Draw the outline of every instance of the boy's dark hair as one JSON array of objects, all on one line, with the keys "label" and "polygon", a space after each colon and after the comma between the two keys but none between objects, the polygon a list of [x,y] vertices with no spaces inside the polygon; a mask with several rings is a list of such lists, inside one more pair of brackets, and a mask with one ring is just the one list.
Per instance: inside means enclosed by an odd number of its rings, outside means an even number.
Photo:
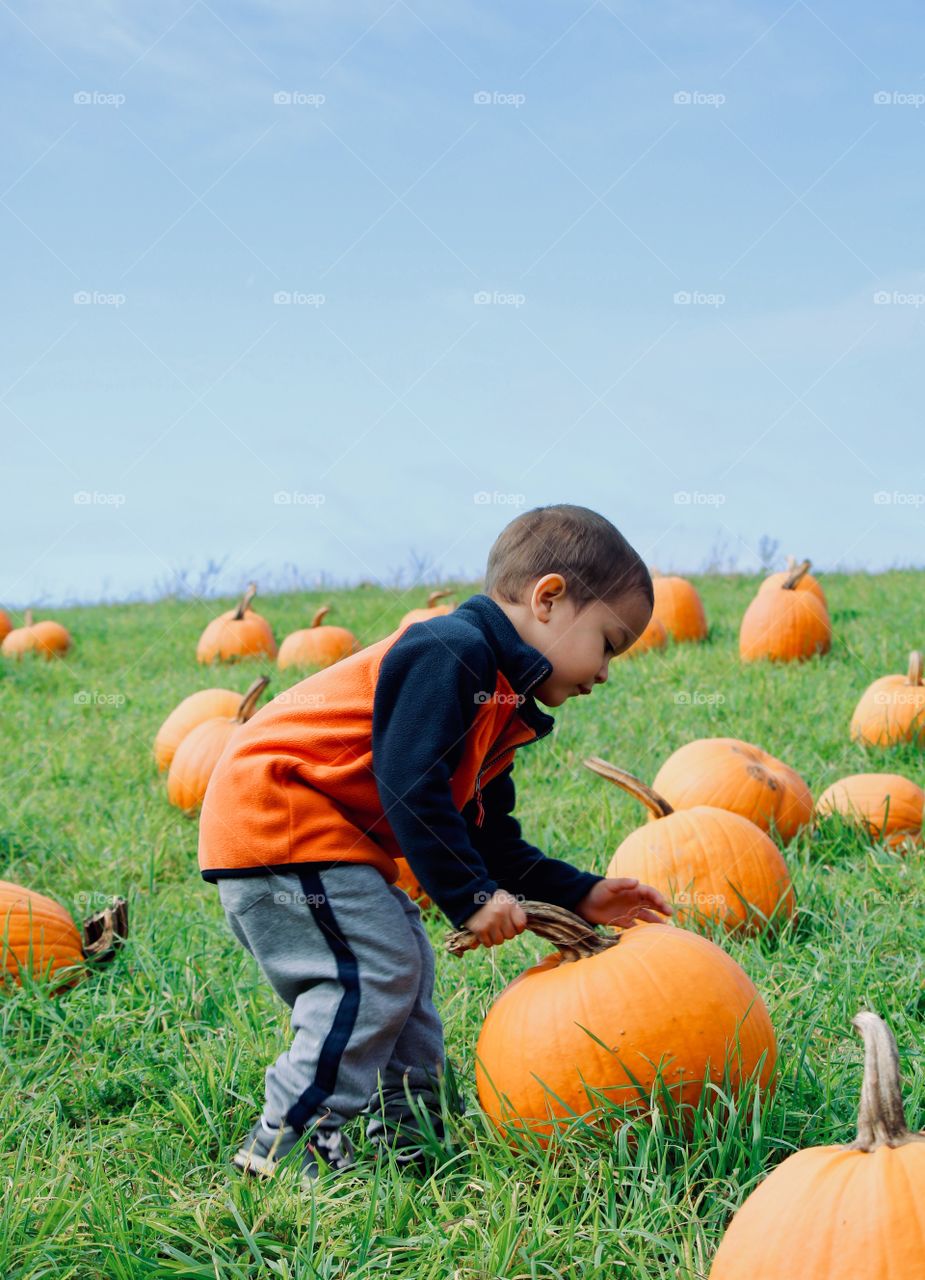
[{"label": "boy's dark hair", "polygon": [[559,573],[566,579],[568,595],[579,613],[596,600],[608,601],[626,592],[638,589],[653,604],[654,598],[651,578],[644,561],[613,524],[603,516],[587,508],[568,504],[557,504],[532,509],[523,513],[508,524],[497,538],[489,553],[483,592],[511,603],[521,602],[525,591],[546,573]]}]

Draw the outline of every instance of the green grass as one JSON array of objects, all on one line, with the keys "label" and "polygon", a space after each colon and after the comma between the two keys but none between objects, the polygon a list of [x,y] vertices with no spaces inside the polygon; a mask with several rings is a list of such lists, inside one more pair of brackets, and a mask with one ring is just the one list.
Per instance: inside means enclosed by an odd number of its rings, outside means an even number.
[{"label": "green grass", "polygon": [[[218,682],[243,691],[263,663],[209,672],[194,662],[195,641],[208,619],[232,602],[165,602],[56,611],[76,640],[64,662],[4,662],[0,674],[5,753],[0,829],[0,876],[55,896],[80,918],[96,908],[95,894],[121,893],[129,897],[132,939],[114,963],[57,998],[36,982],[0,995],[0,1180],[0,1274],[7,1280],[46,1277],[401,1277],[479,1280],[497,1277],[704,1277],[728,1216],[773,1165],[797,1147],[851,1140],[862,1056],[849,1019],[862,1006],[881,1012],[899,1039],[909,1123],[925,1123],[922,1022],[925,1011],[925,876],[920,858],[902,860],[837,824],[787,850],[800,910],[796,922],[763,939],[722,940],[755,982],[769,1006],[781,1050],[778,1088],[763,1110],[719,1097],[684,1143],[663,1124],[628,1123],[613,1144],[580,1127],[549,1150],[513,1151],[497,1138],[474,1104],[473,1055],[481,1018],[507,981],[549,949],[529,934],[496,949],[454,959],[440,952],[447,921],[433,912],[426,919],[438,956],[438,1003],[470,1107],[447,1165],[427,1179],[384,1166],[300,1194],[292,1176],[270,1184],[237,1176],[227,1161],[262,1103],[264,1068],[287,1044],[288,1014],[226,927],[215,888],[201,881],[196,860],[196,825],[169,807],[151,756],[152,738],[165,715],[186,693]],[[826,578],[836,640],[829,657],[785,668],[738,663],[737,624],[757,583],[753,578],[698,579],[712,626],[709,642],[613,664],[609,683],[557,710],[555,734],[518,757],[519,814],[527,836],[551,854],[603,872],[616,844],[643,819],[637,804],[581,766],[584,756],[597,753],[649,779],[672,749],[695,737],[730,734],[760,744],[800,770],[815,793],[844,773],[884,768],[925,783],[925,757],[908,747],[873,754],[848,742],[847,724],[856,699],[874,676],[904,669],[907,651],[925,640],[923,574],[896,572]],[[414,599],[372,588],[257,599],[279,637],[307,622],[318,603],[334,601],[330,621],[350,626],[366,644],[388,633]],[[272,671],[271,694],[296,682],[297,674]]]}]

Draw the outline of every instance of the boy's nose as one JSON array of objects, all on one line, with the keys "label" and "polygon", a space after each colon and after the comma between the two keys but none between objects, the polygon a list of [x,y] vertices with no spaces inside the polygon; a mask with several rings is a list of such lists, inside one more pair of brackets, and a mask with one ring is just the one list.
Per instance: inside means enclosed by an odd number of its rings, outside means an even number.
[{"label": "boy's nose", "polygon": [[608,678],[609,670],[609,662],[606,662],[595,676],[595,683],[606,683]]}]

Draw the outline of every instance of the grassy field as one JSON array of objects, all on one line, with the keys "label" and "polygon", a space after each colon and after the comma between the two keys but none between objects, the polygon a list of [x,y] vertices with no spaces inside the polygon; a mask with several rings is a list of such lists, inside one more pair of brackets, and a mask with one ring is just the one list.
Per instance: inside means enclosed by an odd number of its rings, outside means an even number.
[{"label": "grassy field", "polygon": [[[440,951],[448,921],[433,911],[426,918],[438,956],[438,1004],[471,1107],[447,1163],[428,1179],[370,1165],[306,1195],[294,1179],[244,1180],[227,1163],[263,1101],[263,1071],[287,1043],[288,1013],[227,929],[215,888],[201,881],[196,860],[197,825],[169,807],[150,750],[162,718],[186,693],[215,683],[241,689],[266,668],[276,694],[298,678],[256,662],[211,673],[194,662],[195,641],[207,621],[232,602],[165,602],[56,611],[76,640],[65,662],[4,663],[0,675],[5,762],[0,823],[0,876],[57,897],[79,918],[96,909],[99,893],[128,896],[132,939],[113,964],[58,998],[34,983],[0,996],[0,1179],[0,1274],[7,1280],[47,1277],[393,1277],[514,1280],[521,1277],[704,1278],[729,1215],[767,1171],[797,1147],[852,1140],[862,1052],[849,1020],[860,1007],[874,1008],[891,1024],[899,1043],[909,1123],[925,1124],[925,876],[920,859],[905,860],[843,830],[798,840],[787,853],[799,905],[798,918],[773,937],[723,942],[756,983],[771,1011],[780,1049],[778,1088],[762,1112],[717,1099],[714,1112],[687,1143],[639,1122],[626,1125],[616,1145],[580,1131],[552,1151],[511,1152],[474,1105],[473,1055],[481,1018],[507,981],[550,948],[528,933],[500,948],[454,960]],[[870,679],[905,667],[906,652],[925,641],[925,575],[894,572],[825,578],[836,637],[831,655],[800,665],[743,667],[737,658],[737,624],[758,582],[745,577],[698,578],[711,626],[710,640],[612,664],[609,683],[557,710],[554,735],[517,756],[519,814],[527,837],[551,854],[603,872],[615,845],[644,818],[636,803],[580,766],[584,755],[599,754],[649,779],[672,749],[695,737],[727,734],[760,744],[801,771],[815,794],[842,774],[884,768],[925,783],[925,757],[908,747],[872,754],[848,742],[850,710]],[[279,637],[307,622],[316,604],[332,601],[331,621],[350,626],[366,644],[388,633],[415,599],[373,589],[257,598]]]}]

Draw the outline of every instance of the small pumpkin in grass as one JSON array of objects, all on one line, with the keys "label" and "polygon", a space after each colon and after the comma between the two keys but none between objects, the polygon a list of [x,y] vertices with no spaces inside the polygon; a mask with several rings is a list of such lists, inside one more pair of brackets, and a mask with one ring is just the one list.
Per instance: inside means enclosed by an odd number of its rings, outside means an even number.
[{"label": "small pumpkin in grass", "polygon": [[177,748],[170,765],[167,782],[169,802],[189,814],[194,814],[200,807],[212,773],[225,746],[238,727],[247,722],[255,712],[258,699],[269,683],[269,678],[264,676],[257,679],[239,701],[234,715],[214,717],[199,724],[185,735]]},{"label": "small pumpkin in grass", "polygon": [[672,575],[663,576],[653,571],[652,578],[654,593],[654,614],[663,624],[666,630],[675,642],[700,642],[708,636],[708,625],[702,600],[695,586],[683,577]]},{"label": "small pumpkin in grass", "polygon": [[0,646],[0,652],[9,657],[20,658],[27,653],[35,653],[48,660],[63,656],[71,646],[71,636],[64,626],[54,621],[49,620],[34,622],[32,610],[25,610],[23,626],[8,631]]},{"label": "small pumpkin in grass", "polygon": [[250,605],[257,592],[256,584],[251,583],[236,608],[223,613],[206,626],[197,645],[197,660],[201,663],[210,663],[216,660],[230,662],[253,657],[277,657],[277,647],[271,627],[265,618],[251,609]]},{"label": "small pumpkin in grass", "polygon": [[0,640],[1,642],[13,628],[13,622],[6,610],[0,609]]},{"label": "small pumpkin in grass", "polygon": [[[769,1084],[776,1060],[776,1042],[767,1009],[749,977],[732,958],[711,941],[687,930],[659,924],[632,927],[619,934],[601,934],[573,913],[545,903],[523,902],[529,929],[554,943],[559,950],[517,976],[488,1010],[476,1047],[476,1080],[481,1106],[506,1135],[529,1130],[545,1145],[547,1138],[577,1115],[604,1129],[613,1127],[600,1098],[632,1112],[648,1113],[663,1089],[676,1105],[697,1105],[707,1081],[719,1083],[726,1073],[734,1094],[752,1077],[763,1087]],[[478,944],[466,928],[448,935],[446,947],[455,955]]]},{"label": "small pumpkin in grass", "polygon": [[746,817],[765,831],[770,831],[772,824],[784,842],[789,843],[801,828],[812,822],[813,800],[807,784],[797,772],[756,745],[728,737],[699,739],[685,744],[668,757],[653,780],[652,787],[676,809],[686,809],[699,804],[715,806]]},{"label": "small pumpkin in grass", "polygon": [[799,591],[799,583],[808,571],[810,561],[804,560],[776,587],[758,592],[747,608],[740,627],[739,646],[740,657],[747,662],[765,659],[782,662],[806,659],[816,654],[827,654],[831,648],[832,630],[827,608],[811,591]]},{"label": "small pumpkin in grass", "polygon": [[839,1280],[918,1280],[925,1274],[925,1134],[908,1131],[901,1092],[896,1042],[888,1027],[876,1013],[862,1010],[851,1022],[864,1039],[865,1059],[856,1140],[849,1145],[808,1148],[790,1155],[754,1190],[734,1216],[714,1258],[709,1280],[781,1280],[799,1277]]},{"label": "small pumpkin in grass", "polygon": [[317,610],[308,628],[295,631],[284,638],[279,650],[278,665],[281,670],[290,667],[326,667],[358,651],[359,645],[355,635],[347,629],[339,626],[323,624],[323,620],[330,611],[330,606],[324,605]]},{"label": "small pumpkin in grass", "polygon": [[431,904],[431,900],[411,870],[410,866],[404,858],[395,858],[399,871],[399,875],[396,883],[398,887],[402,889],[424,909]]},{"label": "small pumpkin in grass", "polygon": [[183,739],[193,728],[207,720],[218,717],[233,717],[237,712],[242,696],[234,691],[221,688],[211,688],[194,692],[181,701],[164,721],[155,737],[154,752],[158,769],[162,772],[169,768],[178,746]]},{"label": "small pumpkin in grass", "polygon": [[3,977],[21,984],[23,971],[34,978],[56,974],[61,968],[70,970],[56,985],[55,992],[73,985],[85,975],[84,962],[109,960],[128,935],[126,899],[115,898],[107,908],[85,920],[82,934],[67,910],[53,899],[6,880],[0,880],[0,991]]},{"label": "small pumpkin in grass", "polygon": [[633,644],[619,655],[621,658],[634,657],[652,650],[659,650],[666,647],[668,639],[668,633],[663,622],[653,613],[646,627]]},{"label": "small pumpkin in grass", "polygon": [[888,675],[875,680],[866,690],[859,701],[852,717],[850,731],[853,740],[876,746],[884,746],[901,742],[911,742],[925,747],[925,684],[923,680],[923,656],[921,651],[912,651],[909,656],[907,672],[903,675]]},{"label": "small pumpkin in grass", "polygon": [[671,903],[681,924],[716,921],[728,930],[761,931],[771,919],[787,919],[794,911],[794,896],[789,872],[781,853],[769,836],[746,818],[721,808],[699,805],[675,811],[661,795],[629,773],[595,756],[585,760],[584,765],[645,804],[651,821],[630,834],[615,851],[606,873],[612,877],[633,877],[658,889]]},{"label": "small pumpkin in grass", "polygon": [[819,816],[837,813],[864,825],[873,840],[883,840],[891,847],[897,847],[908,841],[921,844],[925,791],[911,780],[893,773],[863,773],[847,776],[831,784],[819,797],[816,810]]},{"label": "small pumpkin in grass", "polygon": [[[780,588],[786,582],[788,577],[798,567],[798,563],[793,556],[787,556],[787,570],[769,574],[760,584],[758,590],[759,594]],[[824,591],[817,578],[812,575],[808,569],[796,582],[794,589],[798,591],[807,591],[816,596],[822,605],[828,608],[828,602]]]},{"label": "small pumpkin in grass", "polygon": [[426,607],[413,609],[405,614],[400,621],[397,629],[403,629],[412,623],[451,613],[455,606],[450,604],[441,604],[437,602],[453,594],[448,590],[440,590],[429,593]]}]

